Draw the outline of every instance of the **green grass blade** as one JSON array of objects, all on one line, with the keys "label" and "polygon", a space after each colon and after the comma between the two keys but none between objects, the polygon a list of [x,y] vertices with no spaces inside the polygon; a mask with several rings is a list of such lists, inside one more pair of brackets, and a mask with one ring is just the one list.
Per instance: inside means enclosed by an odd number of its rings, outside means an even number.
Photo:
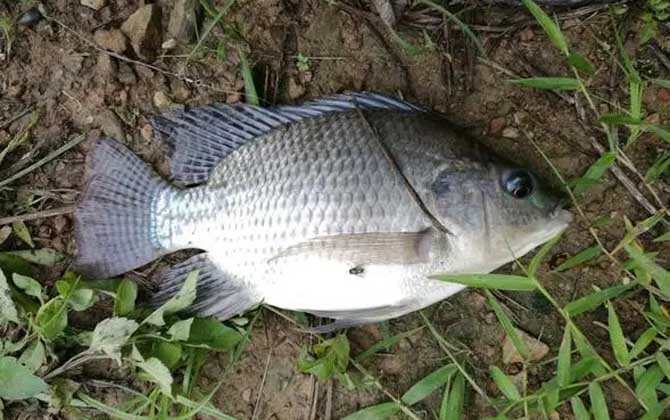
[{"label": "green grass blade", "polygon": [[621,113],[608,113],[600,116],[599,120],[601,123],[613,125],[640,125],[643,121],[640,119],[634,118],[629,115]]},{"label": "green grass blade", "polygon": [[633,287],[636,283],[630,283],[623,285],[619,285],[604,289],[578,299],[566,305],[563,309],[571,316],[575,316],[594,309],[607,301],[615,298]]},{"label": "green grass blade", "polygon": [[590,420],[591,417],[583,403],[579,397],[575,396],[570,400],[573,412],[575,416],[575,420]]},{"label": "green grass blade", "polygon": [[463,410],[463,406],[465,397],[465,381],[462,375],[458,374],[455,378],[450,393],[448,401],[448,405],[449,409],[446,416],[444,420],[461,420],[461,415]]},{"label": "green grass blade", "polygon": [[660,368],[668,379],[670,380],[670,362],[666,356],[664,355],[662,351],[658,351],[655,356],[658,364]]},{"label": "green grass blade", "polygon": [[462,284],[471,287],[489,289],[524,291],[530,291],[536,288],[535,283],[529,278],[521,276],[497,274],[467,274],[463,275],[441,275],[431,276],[431,278],[447,282]]},{"label": "green grass blade", "polygon": [[562,341],[559,350],[557,372],[557,380],[560,387],[563,388],[571,383],[570,366],[571,368],[571,345],[572,343],[570,326],[566,324]]},{"label": "green grass blade", "polygon": [[384,339],[376,343],[355,357],[356,361],[360,362],[366,359],[383,350],[389,349],[397,343],[423,329],[424,327],[422,326],[403,333],[398,334]]},{"label": "green grass blade", "polygon": [[246,103],[257,106],[259,105],[259,98],[255,86],[252,73],[250,68],[245,54],[240,47],[239,52],[241,70],[244,82]]},{"label": "green grass blade", "polygon": [[511,321],[504,311],[495,297],[488,289],[486,292],[488,298],[489,304],[493,309],[506,334],[510,339],[516,349],[524,359],[527,359],[528,350],[525,344],[521,339]]},{"label": "green grass blade", "polygon": [[521,396],[517,388],[506,374],[496,366],[490,366],[490,372],[491,376],[499,389],[507,398],[513,401],[517,401],[521,399]]},{"label": "green grass blade", "polygon": [[550,17],[532,0],[522,0],[523,4],[532,14],[548,36],[552,43],[565,55],[569,55],[569,50],[567,42],[558,24]]},{"label": "green grass blade", "polygon": [[623,331],[621,327],[620,322],[612,303],[608,303],[608,323],[610,340],[617,362],[623,367],[628,367],[630,363],[630,355],[626,345]]},{"label": "green grass blade", "polygon": [[602,248],[598,245],[596,245],[585,249],[581,251],[575,255],[569,258],[553,270],[557,272],[565,271],[569,269],[579,265],[587,262],[597,257],[602,253]]},{"label": "green grass blade", "polygon": [[456,366],[452,364],[449,364],[438,369],[428,375],[415,384],[402,396],[401,401],[408,405],[412,405],[424,399],[437,389],[449,381],[451,377],[457,370]]},{"label": "green grass blade", "polygon": [[535,276],[535,275],[541,264],[551,250],[561,238],[562,234],[558,234],[545,244],[541,248],[532,259],[528,267],[528,271],[529,277]]},{"label": "green grass blade", "polygon": [[343,418],[342,420],[384,420],[396,414],[400,411],[400,406],[394,402],[386,402],[362,409]]},{"label": "green grass blade", "polygon": [[670,272],[669,272],[649,258],[642,252],[638,250],[632,245],[629,244],[624,246],[625,249],[628,254],[640,268],[649,273],[654,280],[655,280],[661,291],[667,298],[670,298]]},{"label": "green grass blade", "polygon": [[588,391],[590,399],[591,405],[591,410],[595,420],[609,420],[610,418],[607,408],[607,404],[601,387],[598,382],[591,382],[588,387]]},{"label": "green grass blade", "polygon": [[613,152],[607,152],[602,155],[586,172],[582,177],[578,179],[574,188],[573,187],[573,192],[575,195],[579,195],[583,193],[593,185],[597,183],[608,169],[616,162],[616,154]]},{"label": "green grass blade", "polygon": [[[656,181],[659,177],[670,169],[670,152],[666,152],[657,159],[650,167],[645,174],[645,181],[650,183]],[[668,234],[668,239],[670,239],[670,234]]]},{"label": "green grass blade", "polygon": [[658,331],[653,327],[646,330],[636,341],[630,352],[630,357],[632,361],[645,350],[648,346],[654,340],[658,333]]},{"label": "green grass blade", "polygon": [[148,420],[152,418],[150,417],[133,415],[125,412],[116,408],[109,406],[83,393],[79,393],[77,396],[78,399],[85,403],[88,407],[93,408],[102,412],[114,418],[125,420]]},{"label": "green grass blade", "polygon": [[570,52],[568,56],[568,61],[570,65],[576,69],[585,73],[591,76],[595,71],[595,67],[587,58],[580,54],[574,52]]},{"label": "green grass blade", "polygon": [[635,388],[635,393],[638,397],[647,407],[654,407],[658,402],[656,391],[656,388],[661,382],[665,376],[663,370],[657,365],[653,365],[646,370],[639,379]]},{"label": "green grass blade", "polygon": [[670,241],[670,231],[669,231],[654,239],[654,242],[657,242]]},{"label": "green grass blade", "polygon": [[578,79],[563,77],[532,77],[534,78],[514,79],[510,79],[509,82],[518,85],[526,87],[530,87],[543,90],[552,90],[571,91],[579,89],[580,85]]}]

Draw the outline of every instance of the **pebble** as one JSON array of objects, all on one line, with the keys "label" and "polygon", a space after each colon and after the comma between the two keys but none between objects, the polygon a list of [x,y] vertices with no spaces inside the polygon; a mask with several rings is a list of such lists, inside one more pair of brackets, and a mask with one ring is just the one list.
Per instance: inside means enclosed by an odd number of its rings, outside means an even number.
[{"label": "pebble", "polygon": [[61,215],[56,217],[55,217],[53,221],[53,226],[56,232],[59,234],[65,231],[69,224],[68,220],[65,216]]},{"label": "pebble", "polygon": [[252,394],[252,390],[248,388],[249,389],[245,389],[242,393],[242,398],[246,403],[250,403]]},{"label": "pebble", "polygon": [[153,136],[153,129],[151,125],[150,124],[147,124],[143,125],[140,131],[142,138],[147,141],[151,141]]},{"label": "pebble", "polygon": [[153,98],[153,102],[156,107],[160,110],[163,110],[173,105],[172,101],[170,99],[165,93],[161,91],[157,91],[154,95]]},{"label": "pebble", "polygon": [[127,47],[127,41],[125,36],[120,30],[116,29],[110,30],[99,30],[95,32],[94,37],[94,41],[101,47],[113,51],[117,53],[122,53],[126,51]]},{"label": "pebble", "polygon": [[526,42],[530,41],[534,38],[535,34],[532,28],[526,28],[519,33],[519,38],[520,36],[521,41]]},{"label": "pebble", "polygon": [[171,12],[167,30],[171,37],[177,41],[184,44],[192,43],[195,39],[198,29],[198,25],[202,15],[201,5],[199,0],[176,0],[173,8]]},{"label": "pebble", "polygon": [[161,8],[156,4],[149,4],[139,8],[122,24],[121,29],[126,36],[130,39],[132,47],[138,57],[149,60],[153,60],[156,56],[159,49],[162,43],[161,22]]},{"label": "pebble", "polygon": [[[540,361],[549,351],[549,347],[544,343],[520,330],[517,329],[518,336],[525,344],[528,351],[528,357],[529,361]],[[503,343],[503,354],[502,356],[504,364],[522,363],[523,359],[520,354],[516,349],[508,336],[506,336]]]},{"label": "pebble", "polygon": [[106,78],[115,75],[117,71],[117,67],[116,63],[108,54],[104,53],[100,53],[97,61],[95,70],[97,74],[101,76]]},{"label": "pebble", "polygon": [[400,357],[396,355],[390,355],[383,358],[379,364],[379,368],[386,374],[390,374],[393,375],[398,374],[402,372],[404,367],[402,361]]},{"label": "pebble", "polygon": [[106,6],[107,2],[107,0],[80,0],[80,4],[82,5],[90,8],[97,11]]},{"label": "pebble", "polygon": [[503,117],[499,117],[491,120],[489,124],[489,134],[492,135],[499,135],[502,131],[506,124],[506,119]]},{"label": "pebble", "polygon": [[97,117],[97,123],[100,127],[103,133],[107,136],[122,142],[125,141],[125,135],[121,121],[118,117],[114,112],[110,110],[106,110]]},{"label": "pebble", "polygon": [[292,76],[289,80],[288,89],[288,95],[290,99],[297,99],[304,95],[306,90],[305,90],[304,86],[303,86],[296,81]]},{"label": "pebble", "polygon": [[132,68],[126,63],[120,62],[118,66],[118,78],[119,82],[125,85],[133,85],[137,83],[137,78]]},{"label": "pebble", "polygon": [[169,50],[174,49],[177,45],[177,40],[173,38],[171,38],[167,40],[161,45],[161,48],[165,50]]},{"label": "pebble", "polygon": [[502,132],[502,136],[506,138],[515,139],[519,137],[519,130],[513,127],[506,127]]}]

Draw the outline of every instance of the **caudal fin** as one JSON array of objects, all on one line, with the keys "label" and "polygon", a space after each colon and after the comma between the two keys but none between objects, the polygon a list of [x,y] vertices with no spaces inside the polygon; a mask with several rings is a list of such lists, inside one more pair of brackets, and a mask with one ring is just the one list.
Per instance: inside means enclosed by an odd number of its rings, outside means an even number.
[{"label": "caudal fin", "polygon": [[158,177],[152,169],[128,149],[117,141],[103,138],[99,140],[87,161],[87,179],[85,189],[74,213],[75,223],[75,236],[78,252],[74,265],[76,270],[90,278],[103,278],[117,275],[146,264],[164,253],[155,236],[155,198],[161,193],[171,188],[165,181]]}]

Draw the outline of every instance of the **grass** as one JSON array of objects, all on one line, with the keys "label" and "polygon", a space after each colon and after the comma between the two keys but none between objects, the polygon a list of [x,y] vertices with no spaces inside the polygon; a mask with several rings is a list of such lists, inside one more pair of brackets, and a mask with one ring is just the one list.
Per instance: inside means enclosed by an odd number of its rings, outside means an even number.
[{"label": "grass", "polygon": [[[316,337],[314,345],[304,346],[295,367],[322,380],[336,380],[349,389],[376,388],[388,399],[350,414],[347,419],[383,419],[401,413],[410,418],[420,418],[416,408],[431,395],[440,394],[439,405],[432,418],[460,419],[474,393],[500,418],[549,418],[558,412],[580,418],[608,419],[612,413],[607,403],[608,382],[618,382],[634,399],[645,420],[657,418],[670,407],[670,314],[666,308],[670,297],[670,273],[645,246],[670,240],[667,228],[668,210],[660,201],[657,213],[646,219],[627,222],[617,245],[607,249],[598,234],[598,222],[586,220],[579,201],[617,163],[631,163],[626,153],[632,145],[654,136],[668,142],[670,135],[664,127],[646,122],[641,99],[649,83],[670,86],[668,81],[642,79],[619,43],[614,53],[625,74],[628,91],[627,105],[606,114],[599,113],[598,98],[591,86],[596,67],[585,57],[574,51],[556,21],[529,0],[523,1],[569,68],[569,75],[509,80],[523,88],[570,91],[580,96],[590,107],[589,123],[599,131],[609,147],[580,177],[563,184],[573,199],[576,211],[587,222],[595,243],[572,255],[553,270],[558,273],[604,260],[619,268],[621,276],[608,287],[564,302],[551,294],[538,270],[560,238],[543,246],[526,266],[517,261],[521,274],[497,274],[439,277],[444,280],[481,288],[501,328],[523,360],[520,373],[513,378],[504,367],[491,366],[487,374],[497,390],[485,386],[468,358],[467,349],[444,336],[422,312],[419,328],[386,337],[355,356],[345,333],[330,338]],[[190,418],[198,414],[224,419],[232,419],[209,402],[243,353],[261,311],[232,323],[180,316],[178,312],[192,302],[198,274],[193,272],[180,294],[153,312],[137,306],[137,283],[128,279],[87,282],[69,271],[48,290],[35,280],[35,264],[49,266],[63,258],[49,249],[38,248],[35,253],[0,251],[0,409],[28,399],[54,410],[93,410],[122,419],[168,418]],[[364,367],[375,356],[423,329],[443,352],[446,361],[397,396]],[[488,289],[538,292],[545,298],[563,321],[562,340],[548,361],[531,361],[529,349],[503,303]],[[111,360],[131,373],[131,387],[108,381],[91,381],[76,374],[78,367],[97,360]],[[208,393],[197,388],[199,373],[207,357],[216,351],[230,354],[224,375]],[[619,302],[634,295],[643,300],[639,315],[647,325],[637,338],[626,335]],[[599,309],[606,309],[608,345],[594,344],[580,317]],[[670,156],[662,153],[639,180],[651,195],[670,166]],[[73,315],[107,305],[107,317],[88,330],[71,322]],[[83,138],[77,138],[0,184],[4,187],[77,145]],[[240,49],[247,100],[252,103],[257,97],[249,65]],[[113,388],[125,395],[122,402],[101,401],[94,390]],[[35,245],[26,226],[17,222],[11,233],[33,249]],[[541,367],[552,372],[542,383],[530,385],[529,372]],[[212,23],[198,41],[197,51],[225,13],[212,11]],[[2,159],[29,136],[29,129],[5,148]],[[310,63],[299,56],[296,60],[307,72]],[[468,36],[460,21],[448,15]]]}]

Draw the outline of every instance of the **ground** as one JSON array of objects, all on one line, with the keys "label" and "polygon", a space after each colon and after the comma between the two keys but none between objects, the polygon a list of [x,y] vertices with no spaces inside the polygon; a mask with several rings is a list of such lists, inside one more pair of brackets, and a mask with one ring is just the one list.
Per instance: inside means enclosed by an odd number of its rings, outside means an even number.
[{"label": "ground", "polygon": [[[94,44],[95,31],[117,29],[141,4],[134,1],[118,0],[97,11],[73,1],[55,0],[45,4],[49,17],[30,26],[16,25],[11,54],[0,62],[0,149],[25,128],[34,112],[38,114],[29,139],[7,156],[0,166],[0,180],[8,177],[79,135],[86,140],[1,190],[0,217],[69,206],[75,202],[82,183],[85,157],[93,140],[105,134],[123,141],[165,176],[168,167],[163,146],[152,137],[147,118],[173,106],[244,100],[244,82],[240,69],[240,50],[250,62],[262,104],[291,103],[347,90],[367,90],[395,94],[445,114],[504,156],[532,169],[556,188],[561,185],[542,152],[566,179],[579,178],[600,155],[592,143],[607,144],[581,95],[534,90],[507,83],[513,77],[570,75],[570,70],[560,53],[522,8],[473,5],[459,16],[472,27],[483,44],[487,56],[478,54],[471,40],[427,6],[413,6],[396,25],[397,34],[414,48],[403,47],[373,11],[354,2],[255,0],[237,0],[195,52],[193,44],[162,52],[154,61],[135,55],[129,47],[119,52],[134,62],[111,56]],[[239,418],[287,419],[338,418],[389,398],[374,387],[350,391],[336,381],[324,383],[295,370],[300,348],[314,339],[271,311],[264,311],[249,346],[212,400],[221,411]],[[606,259],[558,273],[550,273],[563,259],[595,244],[588,230],[591,221],[607,215],[612,222],[598,228],[599,236],[610,250],[622,237],[624,216],[636,222],[650,215],[613,175],[608,174],[580,200],[586,218],[578,216],[540,269],[542,283],[561,304],[619,282],[622,270]],[[598,6],[556,11],[570,45],[593,62],[597,70],[588,85],[598,94],[599,110],[603,114],[627,104],[628,86],[617,55],[614,24],[618,25],[627,52],[645,64],[646,77],[666,79],[668,70],[651,48],[639,45],[640,11],[633,5],[621,16]],[[459,355],[488,395],[500,395],[488,374],[488,365],[502,366],[509,375],[517,373],[520,366],[501,364],[504,333],[480,291],[468,290],[424,311],[443,336],[467,349]],[[424,328],[398,344],[390,351],[363,364],[396,397],[448,360],[429,332]],[[562,319],[538,293],[501,293],[518,326],[551,347],[547,360],[555,356],[563,333]],[[26,222],[38,246],[75,254],[70,214],[59,215]],[[349,330],[354,355],[388,334],[408,331],[424,324],[416,313],[391,322],[385,326],[374,325]],[[634,418],[642,412],[629,392],[610,380],[604,387],[613,418]],[[600,309],[577,319],[601,353],[610,358],[606,310]],[[626,336],[637,338],[646,325],[639,311],[645,303],[635,295],[616,303]],[[667,145],[647,134],[625,151],[643,174]],[[642,100],[648,116],[661,124],[668,122],[669,91],[649,84]],[[201,383],[204,390],[219,380],[229,357],[225,354],[206,362]],[[495,414],[471,391],[465,405],[469,419]],[[553,376],[553,364],[537,364],[529,373],[529,384],[537,384]],[[436,394],[413,408],[422,418],[431,418],[442,398]],[[0,2],[0,12],[17,17],[31,4]],[[173,1],[157,1],[163,13],[161,31],[164,41]],[[654,184],[663,203],[670,195],[667,180]],[[656,244],[661,263],[670,261],[670,247]],[[22,248],[18,239],[10,239],[0,245],[4,249]],[[47,283],[59,274],[57,268],[39,278]],[[644,191],[641,181],[628,171],[634,185]],[[151,269],[134,276],[149,280]],[[104,375],[104,369],[92,368],[91,375]],[[510,264],[500,272],[520,272]],[[565,405],[560,418],[572,416]],[[216,2],[215,7],[222,11],[225,2]]]}]

